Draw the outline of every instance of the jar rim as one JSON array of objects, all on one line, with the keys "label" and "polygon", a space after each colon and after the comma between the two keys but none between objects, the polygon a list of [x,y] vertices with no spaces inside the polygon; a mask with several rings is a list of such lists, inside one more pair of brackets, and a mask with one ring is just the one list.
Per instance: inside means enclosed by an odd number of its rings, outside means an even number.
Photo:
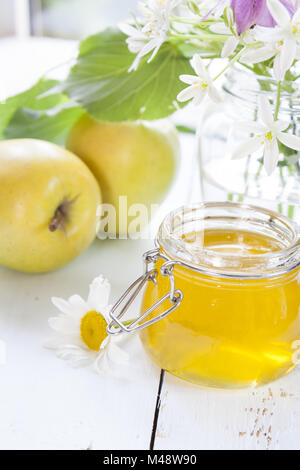
[{"label": "jar rim", "polygon": [[[182,266],[209,276],[218,277],[246,279],[260,279],[280,276],[289,272],[300,266],[300,231],[298,226],[295,222],[276,212],[257,206],[242,203],[224,202],[204,202],[200,203],[182,206],[167,215],[160,226],[157,238],[157,245],[170,260],[175,260]],[[249,227],[249,232],[258,233],[260,229],[264,234],[274,235],[274,238],[279,238],[283,248],[278,250],[258,254],[221,252],[206,248],[192,245],[182,237],[186,226],[192,225],[203,224],[207,221],[217,223],[224,221],[232,227]]]}]

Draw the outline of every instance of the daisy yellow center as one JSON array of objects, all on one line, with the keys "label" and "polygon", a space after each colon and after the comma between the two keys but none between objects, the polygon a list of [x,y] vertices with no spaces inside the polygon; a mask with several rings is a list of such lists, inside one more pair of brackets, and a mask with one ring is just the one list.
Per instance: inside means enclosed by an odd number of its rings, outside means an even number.
[{"label": "daisy yellow center", "polygon": [[298,29],[297,26],[293,26],[293,34],[297,34],[298,33]]},{"label": "daisy yellow center", "polygon": [[202,88],[206,88],[209,86],[205,83],[202,83],[201,86]]},{"label": "daisy yellow center", "polygon": [[81,337],[86,346],[91,350],[95,351],[99,351],[101,345],[104,340],[107,336],[107,332],[106,330],[107,324],[105,320],[101,314],[94,311],[88,311],[84,316],[81,321],[80,327],[80,331]]}]

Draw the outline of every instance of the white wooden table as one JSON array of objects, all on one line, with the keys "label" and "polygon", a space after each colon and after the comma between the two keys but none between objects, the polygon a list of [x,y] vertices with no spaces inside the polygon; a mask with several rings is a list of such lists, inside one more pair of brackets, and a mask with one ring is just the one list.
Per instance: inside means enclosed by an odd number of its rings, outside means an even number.
[{"label": "white wooden table", "polygon": [[[49,302],[52,295],[67,297],[76,292],[86,297],[89,281],[101,272],[110,279],[113,285],[113,298],[117,297],[128,283],[141,273],[141,254],[151,245],[151,241],[97,241],[77,260],[59,271],[43,275],[27,275],[0,268],[0,339],[5,341],[7,349],[7,363],[0,366],[0,449],[149,449],[152,442],[154,449],[299,449],[300,415],[300,369],[296,370],[288,376],[266,387],[248,391],[217,391],[194,386],[161,372],[146,356],[137,336],[128,345],[132,365],[128,371],[128,376],[122,379],[102,378],[87,369],[72,369],[69,364],[58,360],[52,352],[42,348],[42,341],[51,334],[47,324],[47,318],[56,312]],[[30,48],[23,46],[18,71],[16,61],[20,47],[11,41],[0,41],[0,55],[7,86],[14,91],[30,81],[28,75],[22,80],[24,64],[30,60]],[[61,56],[73,54],[74,44],[65,44],[64,54],[60,53],[59,62],[66,59]],[[36,53],[43,57],[43,46],[54,52],[54,44],[49,48],[43,41],[38,47],[36,42]],[[36,67],[31,79],[37,78],[38,72]],[[51,61],[42,64],[47,69]]]}]

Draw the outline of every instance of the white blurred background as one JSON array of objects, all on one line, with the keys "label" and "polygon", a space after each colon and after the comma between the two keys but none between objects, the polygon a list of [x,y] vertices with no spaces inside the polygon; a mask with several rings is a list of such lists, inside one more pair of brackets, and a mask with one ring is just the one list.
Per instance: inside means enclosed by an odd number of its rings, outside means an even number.
[{"label": "white blurred background", "polygon": [[72,39],[80,39],[96,32],[110,25],[115,24],[127,18],[130,11],[136,11],[137,4],[137,0],[0,0],[0,37],[15,36],[21,37],[32,36],[39,36]]},{"label": "white blurred background", "polygon": [[[136,12],[138,0],[0,0],[0,49],[1,65],[0,88],[0,102],[10,96],[25,90],[38,80],[41,76],[60,64],[66,63],[77,56],[78,40],[100,31],[109,26],[116,25],[130,17],[130,12]],[[54,78],[64,78],[58,74],[64,72],[58,69]]]}]

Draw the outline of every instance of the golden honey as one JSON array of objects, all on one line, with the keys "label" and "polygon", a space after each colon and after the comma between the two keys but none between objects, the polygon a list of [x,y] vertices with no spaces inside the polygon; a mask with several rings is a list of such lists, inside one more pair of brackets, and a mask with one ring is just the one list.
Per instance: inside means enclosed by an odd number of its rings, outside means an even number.
[{"label": "golden honey", "polygon": [[[162,240],[159,252],[171,259],[185,259],[185,251],[189,256],[187,265],[175,264],[173,271],[175,285],[183,294],[183,299],[179,307],[163,319],[141,331],[141,339],[149,355],[162,368],[184,379],[210,386],[233,388],[255,386],[269,382],[287,373],[295,367],[293,360],[293,342],[300,339],[300,280],[296,246],[297,238],[296,229],[278,215],[277,222],[274,214],[269,220],[265,212],[256,214],[252,207],[250,211],[252,217],[244,223],[242,217],[242,209],[230,204],[230,224],[223,208],[219,216],[215,206],[202,208],[201,230],[190,231],[191,223],[187,223],[183,232],[173,237],[173,245]],[[148,281],[142,305],[143,312],[170,290],[168,277],[158,274],[157,285]],[[167,308],[162,304],[151,316],[159,315]],[[165,260],[159,258],[155,267],[158,273]],[[213,216],[206,216],[213,211]]]}]

